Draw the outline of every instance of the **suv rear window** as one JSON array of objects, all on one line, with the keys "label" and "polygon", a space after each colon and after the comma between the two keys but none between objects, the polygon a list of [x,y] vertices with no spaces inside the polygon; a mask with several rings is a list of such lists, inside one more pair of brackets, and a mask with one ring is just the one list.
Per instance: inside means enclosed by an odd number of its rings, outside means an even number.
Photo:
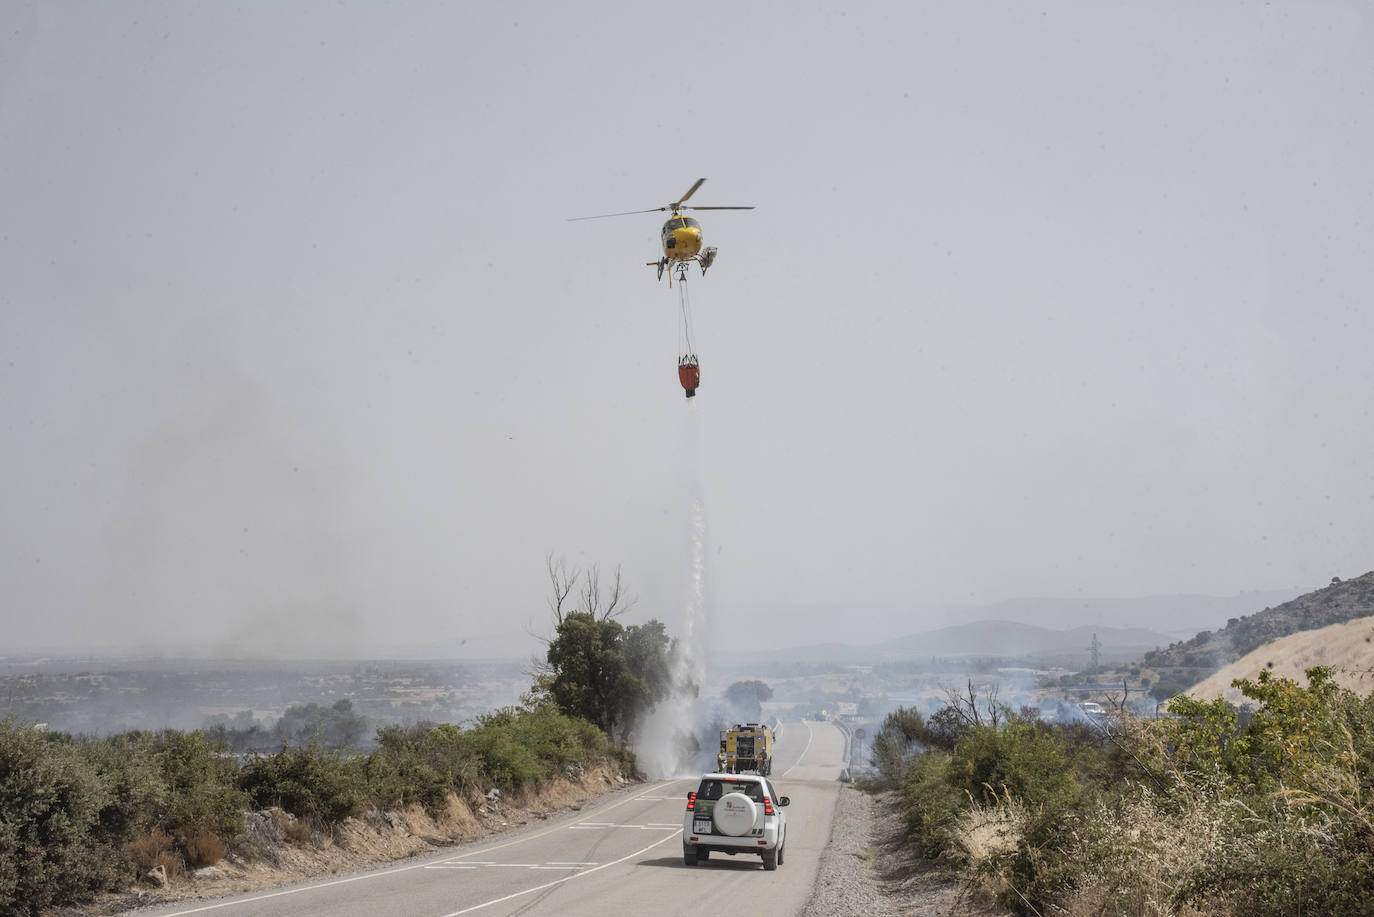
[{"label": "suv rear window", "polygon": [[751,800],[762,803],[766,791],[762,780],[725,780],[708,778],[701,781],[697,795],[697,799],[709,801],[717,800],[729,792],[744,792]]}]

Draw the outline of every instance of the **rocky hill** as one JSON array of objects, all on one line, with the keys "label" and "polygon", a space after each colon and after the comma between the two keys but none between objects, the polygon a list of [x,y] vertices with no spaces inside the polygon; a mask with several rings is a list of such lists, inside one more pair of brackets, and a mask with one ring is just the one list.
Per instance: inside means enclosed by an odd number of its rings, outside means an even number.
[{"label": "rocky hill", "polygon": [[1261,671],[1268,670],[1274,677],[1286,677],[1305,685],[1305,670],[1318,665],[1330,667],[1336,682],[1358,693],[1367,694],[1374,689],[1374,615],[1289,635],[1264,645],[1223,668],[1186,692],[1190,695],[1206,701],[1220,696],[1237,707],[1250,703],[1232,683],[1236,678],[1255,679]]},{"label": "rocky hill", "polygon": [[1267,643],[1295,633],[1321,628],[1374,614],[1374,570],[1361,576],[1346,580],[1334,579],[1330,585],[1253,614],[1230,619],[1225,627],[1212,631],[1204,631],[1192,638],[1145,654],[1144,664],[1158,671],[1167,685],[1179,690],[1183,690]]}]

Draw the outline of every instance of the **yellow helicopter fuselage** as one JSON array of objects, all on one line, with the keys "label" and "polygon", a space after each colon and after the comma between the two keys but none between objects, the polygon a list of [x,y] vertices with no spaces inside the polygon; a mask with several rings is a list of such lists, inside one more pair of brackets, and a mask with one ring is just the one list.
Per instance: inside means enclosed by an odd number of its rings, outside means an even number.
[{"label": "yellow helicopter fuselage", "polygon": [[664,255],[669,261],[681,261],[694,258],[701,252],[702,244],[701,228],[697,220],[676,214],[663,225],[661,236]]}]

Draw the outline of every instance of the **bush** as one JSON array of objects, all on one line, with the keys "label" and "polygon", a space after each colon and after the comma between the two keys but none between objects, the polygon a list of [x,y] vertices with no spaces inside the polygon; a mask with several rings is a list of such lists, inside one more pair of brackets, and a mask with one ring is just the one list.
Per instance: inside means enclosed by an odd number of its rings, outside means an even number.
[{"label": "bush", "polygon": [[1018,717],[1002,726],[982,725],[973,729],[956,746],[951,755],[949,774],[956,787],[975,799],[984,799],[993,794],[1006,792],[1033,805],[1072,804],[1078,793],[1078,788],[1070,772],[1063,742],[1046,725],[1029,722]]},{"label": "bush", "polygon": [[184,835],[181,840],[181,845],[186,854],[188,862],[194,867],[211,866],[221,861],[228,852],[226,844],[213,832],[206,830],[193,830]]},{"label": "bush", "polygon": [[248,800],[238,786],[239,767],[234,759],[209,743],[200,731],[184,732],[169,730],[159,735],[152,744],[170,795],[161,825],[179,838],[207,830],[229,840],[237,838],[242,829],[242,813]]},{"label": "bush", "polygon": [[127,877],[127,860],[100,832],[100,814],[111,798],[95,769],[82,756],[77,745],[67,736],[46,734],[6,719],[0,722],[0,912],[36,914],[45,907],[79,901],[95,892],[115,887]]},{"label": "bush", "polygon": [[930,735],[923,716],[915,708],[901,707],[887,715],[881,727],[872,740],[870,762],[878,771],[880,784],[884,786],[895,786],[901,784],[913,753],[924,749],[929,743]]},{"label": "bush", "polygon": [[[379,729],[377,750],[366,756],[327,750],[313,744],[254,759],[242,768],[224,746],[199,732],[126,733],[103,739],[74,738],[0,721],[0,914],[36,913],[46,907],[80,902],[98,891],[117,888],[160,864],[174,877],[188,864],[199,867],[220,861],[242,833],[246,806],[278,806],[297,817],[284,826],[289,838],[303,844],[313,825],[331,826],[358,812],[365,801],[399,805],[415,800],[437,812],[451,793],[474,796],[494,785],[508,791],[520,790],[610,755],[631,766],[634,758],[591,723],[562,714],[550,701],[527,708],[510,708],[485,716],[470,730],[451,725]],[[322,709],[351,732],[360,721],[346,704]]]},{"label": "bush", "polygon": [[91,764],[98,778],[108,792],[107,799],[99,814],[99,830],[115,844],[125,844],[156,829],[169,809],[171,790],[162,770],[157,754],[158,744],[151,734],[143,732],[130,732],[102,739],[85,740],[77,744],[80,753]]},{"label": "bush", "polygon": [[968,798],[956,788],[950,777],[950,754],[932,749],[912,761],[906,772],[902,786],[902,811],[910,843],[926,858],[958,858],[953,835],[959,816]]},{"label": "bush", "polygon": [[240,785],[255,807],[277,806],[301,818],[314,818],[329,826],[358,813],[364,799],[366,784],[364,760],[345,758],[340,752],[327,750],[311,745],[297,749],[287,749],[276,755],[256,757],[244,767],[239,779]]},{"label": "bush", "polygon": [[971,703],[961,700],[964,726],[951,751],[929,750],[910,762],[903,785],[903,809],[911,842],[921,853],[958,863],[967,881],[991,880],[1004,904],[1021,913],[1222,914],[1366,914],[1374,897],[1374,695],[1363,698],[1336,686],[1325,669],[1314,668],[1304,685],[1263,672],[1253,681],[1234,682],[1256,706],[1252,713],[1217,702],[1175,696],[1167,719],[1143,721],[1119,718],[1106,731],[1043,724],[1023,715],[1012,715],[1003,723],[973,720]]},{"label": "bush", "polygon": [[146,834],[127,843],[125,849],[133,866],[140,874],[145,873],[158,865],[161,856],[174,848],[174,838],[158,829],[154,829]]},{"label": "bush", "polygon": [[519,789],[536,782],[545,774],[545,768],[529,746],[523,742],[516,715],[509,710],[479,717],[478,724],[470,733],[471,741],[481,763],[483,773],[493,785],[507,792]]},{"label": "bush", "polygon": [[402,805],[415,800],[434,812],[440,808],[449,792],[465,795],[476,794],[481,780],[480,761],[471,741],[459,727],[449,724],[439,726],[385,727],[377,731],[378,749],[367,758],[364,770],[369,795],[385,805]]}]

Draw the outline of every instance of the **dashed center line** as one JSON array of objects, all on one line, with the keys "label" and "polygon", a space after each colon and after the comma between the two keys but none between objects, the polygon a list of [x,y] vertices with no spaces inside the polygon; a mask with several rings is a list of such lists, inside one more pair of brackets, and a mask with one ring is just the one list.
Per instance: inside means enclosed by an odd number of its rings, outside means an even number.
[{"label": "dashed center line", "polygon": [[681,824],[658,823],[641,825],[585,822],[569,826],[569,830],[597,830],[620,829],[658,830],[681,830]]},{"label": "dashed center line", "polygon": [[476,862],[470,861],[445,861],[440,863],[425,865],[424,869],[446,869],[473,870],[485,868],[515,868],[557,870],[579,870],[594,867],[600,864],[593,862],[548,862],[540,864],[522,863]]}]

